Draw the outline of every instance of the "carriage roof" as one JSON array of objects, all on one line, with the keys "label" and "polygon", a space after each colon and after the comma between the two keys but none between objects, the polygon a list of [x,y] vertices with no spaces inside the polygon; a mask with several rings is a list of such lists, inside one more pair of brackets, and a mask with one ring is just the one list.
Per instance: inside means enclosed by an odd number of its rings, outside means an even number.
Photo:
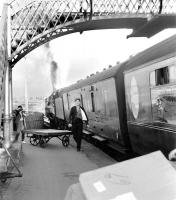
[{"label": "carriage roof", "polygon": [[86,85],[90,85],[97,82],[102,81],[109,78],[116,76],[120,68],[123,71],[134,68],[146,63],[164,56],[172,53],[176,52],[176,33],[175,35],[151,47],[145,50],[130,58],[125,62],[114,66],[108,69],[102,71],[95,74],[90,75],[89,77],[83,80],[77,81],[78,82],[67,87],[57,90],[57,93],[63,94],[63,93],[86,86]]}]

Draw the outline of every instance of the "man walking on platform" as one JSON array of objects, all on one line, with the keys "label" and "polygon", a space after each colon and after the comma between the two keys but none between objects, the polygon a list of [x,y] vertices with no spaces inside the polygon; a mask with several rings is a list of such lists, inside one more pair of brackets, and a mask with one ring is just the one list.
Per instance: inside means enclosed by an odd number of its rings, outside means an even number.
[{"label": "man walking on platform", "polygon": [[75,141],[77,144],[77,151],[80,151],[81,149],[81,142],[82,138],[83,124],[85,122],[87,126],[88,124],[88,118],[86,113],[84,109],[81,105],[80,99],[78,98],[76,98],[75,101],[75,106],[72,107],[70,111],[69,120],[69,127],[72,127],[73,137]]}]

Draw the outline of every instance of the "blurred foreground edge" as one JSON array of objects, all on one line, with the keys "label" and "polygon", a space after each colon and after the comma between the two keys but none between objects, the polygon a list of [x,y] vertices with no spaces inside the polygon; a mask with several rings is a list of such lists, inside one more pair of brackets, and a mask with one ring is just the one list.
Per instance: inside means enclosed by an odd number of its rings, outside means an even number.
[{"label": "blurred foreground edge", "polygon": [[[109,166],[88,172],[82,173],[79,178],[80,184],[84,194],[87,200],[124,200],[155,200],[159,199],[162,200],[171,200],[176,199],[176,188],[175,190],[176,182],[176,171],[165,157],[160,151],[157,151],[152,153],[132,159]],[[76,187],[79,188],[79,185]]]}]

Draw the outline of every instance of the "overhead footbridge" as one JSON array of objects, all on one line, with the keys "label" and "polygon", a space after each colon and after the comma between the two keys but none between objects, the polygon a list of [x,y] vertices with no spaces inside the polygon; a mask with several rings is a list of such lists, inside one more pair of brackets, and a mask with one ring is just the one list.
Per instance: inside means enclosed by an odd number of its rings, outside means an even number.
[{"label": "overhead footbridge", "polygon": [[175,0],[11,0],[7,0],[3,7],[0,22],[1,27],[0,34],[0,47],[1,51],[0,62],[0,117],[2,112],[2,107],[4,110],[4,132],[5,140],[9,143],[9,135],[12,131],[12,125],[10,125],[12,118],[12,69],[17,62],[31,51],[34,49],[47,42],[58,37],[77,32],[81,33],[84,31],[106,29],[119,29],[124,28],[133,29],[133,33],[127,37],[150,37],[166,28],[176,28],[176,4]]},{"label": "overhead footbridge", "polygon": [[10,3],[11,19],[11,56],[8,58],[13,65],[25,55],[35,48],[55,38],[76,32],[81,32],[90,30],[109,29],[126,28],[133,29],[133,33],[129,37],[150,37],[165,28],[176,27],[176,19],[175,15],[176,9],[176,2],[173,0],[34,0],[14,0]]}]

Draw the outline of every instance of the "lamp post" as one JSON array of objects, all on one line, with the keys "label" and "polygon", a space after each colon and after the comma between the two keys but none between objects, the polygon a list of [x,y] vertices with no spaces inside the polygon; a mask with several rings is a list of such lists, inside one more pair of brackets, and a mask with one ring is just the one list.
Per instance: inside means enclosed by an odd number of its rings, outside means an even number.
[{"label": "lamp post", "polygon": [[29,112],[28,101],[28,95],[27,84],[27,80],[25,78],[25,110],[27,114]]}]

